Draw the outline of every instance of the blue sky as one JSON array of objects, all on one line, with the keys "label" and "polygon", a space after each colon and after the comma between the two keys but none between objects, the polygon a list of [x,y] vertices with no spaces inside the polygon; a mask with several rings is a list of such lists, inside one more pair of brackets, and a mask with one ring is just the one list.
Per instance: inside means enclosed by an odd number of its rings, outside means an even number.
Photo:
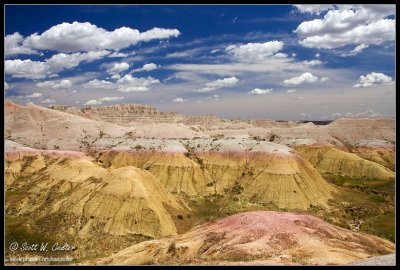
[{"label": "blue sky", "polygon": [[152,105],[162,111],[174,111],[190,115],[213,114],[223,117],[326,120],[344,117],[395,117],[395,5],[389,5],[222,5],[115,5],[74,5],[66,6],[38,5],[34,6],[6,5],[5,13],[5,97],[21,104],[32,102],[39,105],[64,104],[78,107],[110,105],[120,103],[138,103]]}]

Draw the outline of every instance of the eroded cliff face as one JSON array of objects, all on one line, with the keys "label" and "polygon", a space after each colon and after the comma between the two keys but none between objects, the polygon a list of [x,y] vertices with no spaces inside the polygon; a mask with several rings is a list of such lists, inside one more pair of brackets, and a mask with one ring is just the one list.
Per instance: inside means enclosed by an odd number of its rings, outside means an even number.
[{"label": "eroded cliff face", "polygon": [[157,111],[154,107],[146,105],[134,104],[119,104],[116,105],[97,107],[90,106],[79,109],[75,107],[58,105],[52,105],[48,107],[51,109],[58,110],[64,112],[74,114],[92,119],[95,119],[107,122],[124,125],[134,121],[137,122],[160,123],[160,122],[167,123],[176,123],[184,117],[178,113],[170,112],[165,112],[167,113]]},{"label": "eroded cliff face", "polygon": [[89,262],[90,264],[103,265],[128,265],[163,264],[240,264],[289,265],[293,264],[302,265],[330,265],[345,264],[363,258],[394,252],[395,248],[394,244],[386,240],[373,236],[354,232],[334,226],[310,215],[305,215],[289,213],[268,211],[256,211],[237,214],[223,219],[213,221],[194,228],[185,234],[170,238],[152,241],[146,241],[123,250],[109,257]]}]

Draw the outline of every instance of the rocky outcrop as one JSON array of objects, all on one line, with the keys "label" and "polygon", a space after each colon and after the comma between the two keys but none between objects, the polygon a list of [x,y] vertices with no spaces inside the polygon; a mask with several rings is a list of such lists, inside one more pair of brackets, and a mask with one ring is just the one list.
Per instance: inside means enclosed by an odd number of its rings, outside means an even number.
[{"label": "rocky outcrop", "polygon": [[172,112],[166,112],[166,113],[157,111],[154,107],[148,105],[132,104],[117,104],[119,105],[104,106],[98,107],[90,106],[79,109],[74,107],[61,105],[52,105],[48,108],[78,115],[89,118],[117,124],[127,124],[134,121],[136,122],[165,123],[176,123],[184,117],[178,113]]},{"label": "rocky outcrop", "polygon": [[237,214],[223,219],[212,221],[194,228],[185,234],[174,237],[159,240],[143,242],[123,250],[109,257],[89,262],[90,264],[109,265],[178,264],[233,264],[288,265],[294,264],[301,265],[337,265],[346,264],[356,260],[383,254],[392,253],[395,249],[395,245],[389,241],[370,235],[354,232],[331,225],[314,216],[290,213],[266,211],[257,211]]}]

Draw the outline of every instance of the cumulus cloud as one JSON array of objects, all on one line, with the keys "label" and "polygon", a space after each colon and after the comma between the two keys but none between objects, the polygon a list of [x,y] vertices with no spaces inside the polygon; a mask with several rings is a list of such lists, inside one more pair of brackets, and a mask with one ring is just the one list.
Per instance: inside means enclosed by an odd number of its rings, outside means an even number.
[{"label": "cumulus cloud", "polygon": [[118,58],[127,57],[130,55],[126,53],[116,52],[114,52],[110,54],[106,57],[114,58]]},{"label": "cumulus cloud", "polygon": [[337,6],[326,13],[323,19],[316,19],[309,21],[305,21],[300,24],[294,32],[300,37],[299,43],[305,47],[314,48],[323,48],[330,49],[352,44],[380,44],[386,41],[391,41],[395,40],[395,19],[387,19],[386,17],[395,14],[395,5],[346,5],[344,6]]},{"label": "cumulus cloud", "polygon": [[307,13],[316,14],[318,15],[323,12],[334,8],[334,6],[333,5],[321,4],[315,4],[309,5],[311,4],[305,5],[299,4],[301,5],[294,5],[298,12],[303,13]]},{"label": "cumulus cloud", "polygon": [[19,96],[21,98],[29,98],[34,99],[39,98],[43,96],[43,94],[38,92],[35,92],[29,95]]},{"label": "cumulus cloud", "polygon": [[86,89],[99,89],[116,90],[122,92],[145,92],[150,90],[150,86],[156,84],[160,83],[159,80],[151,77],[146,77],[138,78],[134,77],[130,74],[126,74],[126,75],[119,79],[115,82],[105,81],[107,80],[101,80],[95,79],[83,84],[82,87]]},{"label": "cumulus cloud", "polygon": [[140,68],[133,70],[132,72],[148,71],[151,71],[156,69],[159,67],[156,64],[152,63],[147,63],[149,64],[145,64]]},{"label": "cumulus cloud", "polygon": [[83,84],[82,87],[88,89],[88,88],[93,89],[107,89],[111,87],[112,87],[113,83],[105,80],[101,80],[95,79]]},{"label": "cumulus cloud", "polygon": [[95,100],[90,100],[84,103],[84,105],[101,105],[105,102],[107,102],[116,101],[124,99],[124,97],[105,97]]},{"label": "cumulus cloud", "polygon": [[248,92],[249,95],[262,95],[270,93],[274,92],[273,91],[273,89],[262,89],[256,88]]},{"label": "cumulus cloud", "polygon": [[153,63],[151,63],[143,65],[142,70],[145,71],[150,71],[156,69],[157,69],[157,65]]},{"label": "cumulus cloud", "polygon": [[130,74],[128,74],[123,77],[117,81],[117,90],[121,92],[144,92],[150,90],[149,86],[160,83],[161,82],[157,79],[151,77],[143,78],[138,78],[134,77]]},{"label": "cumulus cloud", "polygon": [[311,67],[319,65],[320,65],[323,63],[319,60],[307,60],[300,62],[306,66]]},{"label": "cumulus cloud", "polygon": [[21,54],[37,54],[38,52],[28,47],[24,47],[22,44],[23,40],[23,36],[17,32],[13,33],[15,34],[7,35],[4,39],[4,51],[5,57]]},{"label": "cumulus cloud", "polygon": [[392,78],[382,73],[372,72],[372,73],[365,75],[361,75],[358,80],[357,83],[352,87],[356,88],[367,87],[373,87],[379,85],[388,85],[393,83],[393,82]]},{"label": "cumulus cloud", "polygon": [[109,49],[112,50],[119,50],[136,44],[142,41],[145,42],[156,39],[166,39],[179,36],[180,34],[179,30],[175,29],[154,28],[148,31],[140,33],[139,30],[127,27],[123,27],[116,29],[113,31],[108,31],[88,22],[81,23],[76,21],[72,23],[67,23],[65,22],[52,27],[41,34],[35,33],[26,38],[23,42],[23,45],[27,47],[39,50],[50,50],[62,52],[71,52],[92,51]]},{"label": "cumulus cloud", "polygon": [[176,98],[172,100],[174,101],[172,102],[177,103],[182,103],[186,101],[187,100],[185,100],[182,98]]},{"label": "cumulus cloud", "polygon": [[320,78],[319,77],[312,74],[313,73],[306,72],[296,77],[292,77],[294,78],[284,80],[283,83],[285,85],[299,85],[304,83],[308,83],[323,82],[328,80],[329,78],[326,77]]},{"label": "cumulus cloud", "polygon": [[[225,51],[230,54],[235,58],[241,61],[247,62],[251,62],[262,61],[267,59],[277,54],[283,48],[284,44],[282,41],[273,41],[262,43],[250,43],[243,45],[238,46],[236,45],[231,45],[226,47]],[[286,57],[286,54],[281,54],[281,53],[276,56],[279,57]]]},{"label": "cumulus cloud", "polygon": [[364,43],[361,44],[357,46],[351,51],[347,53],[341,53],[340,56],[344,57],[357,55],[357,54],[361,53],[364,49],[369,47],[369,45]]},{"label": "cumulus cloud", "polygon": [[12,77],[38,79],[47,77],[51,75],[49,68],[44,62],[33,61],[29,59],[25,60],[16,59],[14,60],[5,60],[5,75],[12,75]]},{"label": "cumulus cloud", "polygon": [[213,91],[217,89],[234,86],[235,85],[237,84],[239,80],[235,77],[228,77],[230,78],[218,79],[218,80],[207,83],[206,82],[206,87],[197,90],[197,92],[206,92]]},{"label": "cumulus cloud", "polygon": [[290,89],[285,92],[291,94],[293,93],[296,93],[296,90],[294,89]]},{"label": "cumulus cloud", "polygon": [[107,68],[107,73],[112,74],[117,74],[128,69],[129,69],[129,64],[125,62],[120,62],[122,63],[114,63],[108,70]]},{"label": "cumulus cloud", "polygon": [[56,101],[54,99],[50,99],[48,98],[46,99],[41,101],[40,103],[45,104],[55,103]]},{"label": "cumulus cloud", "polygon": [[45,61],[49,68],[50,72],[57,72],[61,71],[65,69],[69,69],[77,66],[83,62],[91,62],[102,58],[111,52],[104,50],[102,51],[92,51],[84,53],[75,53],[69,54],[61,53],[53,55],[53,56]]},{"label": "cumulus cloud", "polygon": [[66,79],[58,81],[47,81],[35,84],[39,87],[42,88],[62,89],[69,89],[73,85],[71,81]]},{"label": "cumulus cloud", "polygon": [[110,53],[107,51],[95,51],[97,52],[78,53],[68,54],[62,53],[54,55],[50,58],[43,61],[33,61],[29,59],[23,60],[18,59],[10,60],[5,60],[5,71],[6,75],[10,75],[13,77],[22,78],[39,79],[54,76],[59,72],[68,69],[78,66],[81,62],[91,62],[100,59]]},{"label": "cumulus cloud", "polygon": [[220,96],[215,94],[213,95],[207,97],[207,98],[215,101],[218,101]]},{"label": "cumulus cloud", "polygon": [[345,116],[348,117],[356,118],[365,117],[371,118],[382,117],[383,115],[381,113],[377,112],[370,108],[366,110],[361,112],[353,113],[348,112]]}]

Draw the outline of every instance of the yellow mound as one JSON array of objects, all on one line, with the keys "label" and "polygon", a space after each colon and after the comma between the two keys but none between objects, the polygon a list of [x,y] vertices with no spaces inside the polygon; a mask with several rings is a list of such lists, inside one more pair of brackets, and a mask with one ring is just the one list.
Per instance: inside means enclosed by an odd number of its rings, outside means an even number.
[{"label": "yellow mound", "polygon": [[376,149],[358,148],[353,152],[357,155],[362,158],[379,164],[393,171],[395,170],[395,152],[394,150],[386,149]]},{"label": "yellow mound", "polygon": [[145,169],[152,173],[162,184],[168,190],[172,192],[181,192],[190,196],[215,194],[219,194],[231,196],[236,195],[255,202],[272,203],[281,208],[298,209],[304,210],[313,205],[327,206],[328,200],[332,198],[331,193],[336,189],[324,180],[314,168],[298,154],[286,155],[277,153],[259,152],[241,152],[235,153],[210,151],[198,152],[189,154],[153,152],[148,151],[116,152],[111,151],[97,155],[104,165],[109,165],[116,168],[130,165]]},{"label": "yellow mound", "polygon": [[127,166],[135,166],[147,170],[156,177],[167,190],[174,193],[184,193],[190,196],[199,195],[204,195],[212,193],[213,189],[206,185],[211,182],[210,177],[203,173],[201,166],[181,153],[152,152],[148,151],[141,151],[137,152],[123,151],[119,152],[115,151],[110,151],[103,154],[99,155],[99,159],[104,165],[116,168]]},{"label": "yellow mound", "polygon": [[395,176],[394,172],[377,163],[364,159],[355,154],[346,152],[329,145],[323,146],[313,146],[311,145],[307,146],[301,145],[303,146],[293,146],[303,156],[322,174],[327,173],[339,176],[345,176],[361,178],[364,177],[374,179],[391,179]]},{"label": "yellow mound", "polygon": [[173,235],[177,233],[172,214],[186,215],[188,208],[162,187],[158,181],[149,172],[130,166],[117,169],[105,169],[97,165],[89,158],[48,158],[40,155],[7,162],[6,167],[6,179],[12,179],[6,181],[6,213],[11,216],[22,216],[30,218],[35,222],[42,224],[40,229],[45,229],[47,224],[53,231],[55,225],[48,222],[55,216],[60,216],[66,223],[60,222],[60,228],[56,227],[58,234],[66,233],[84,238],[88,238],[101,234],[121,235],[140,234],[155,238],[163,236]]}]

